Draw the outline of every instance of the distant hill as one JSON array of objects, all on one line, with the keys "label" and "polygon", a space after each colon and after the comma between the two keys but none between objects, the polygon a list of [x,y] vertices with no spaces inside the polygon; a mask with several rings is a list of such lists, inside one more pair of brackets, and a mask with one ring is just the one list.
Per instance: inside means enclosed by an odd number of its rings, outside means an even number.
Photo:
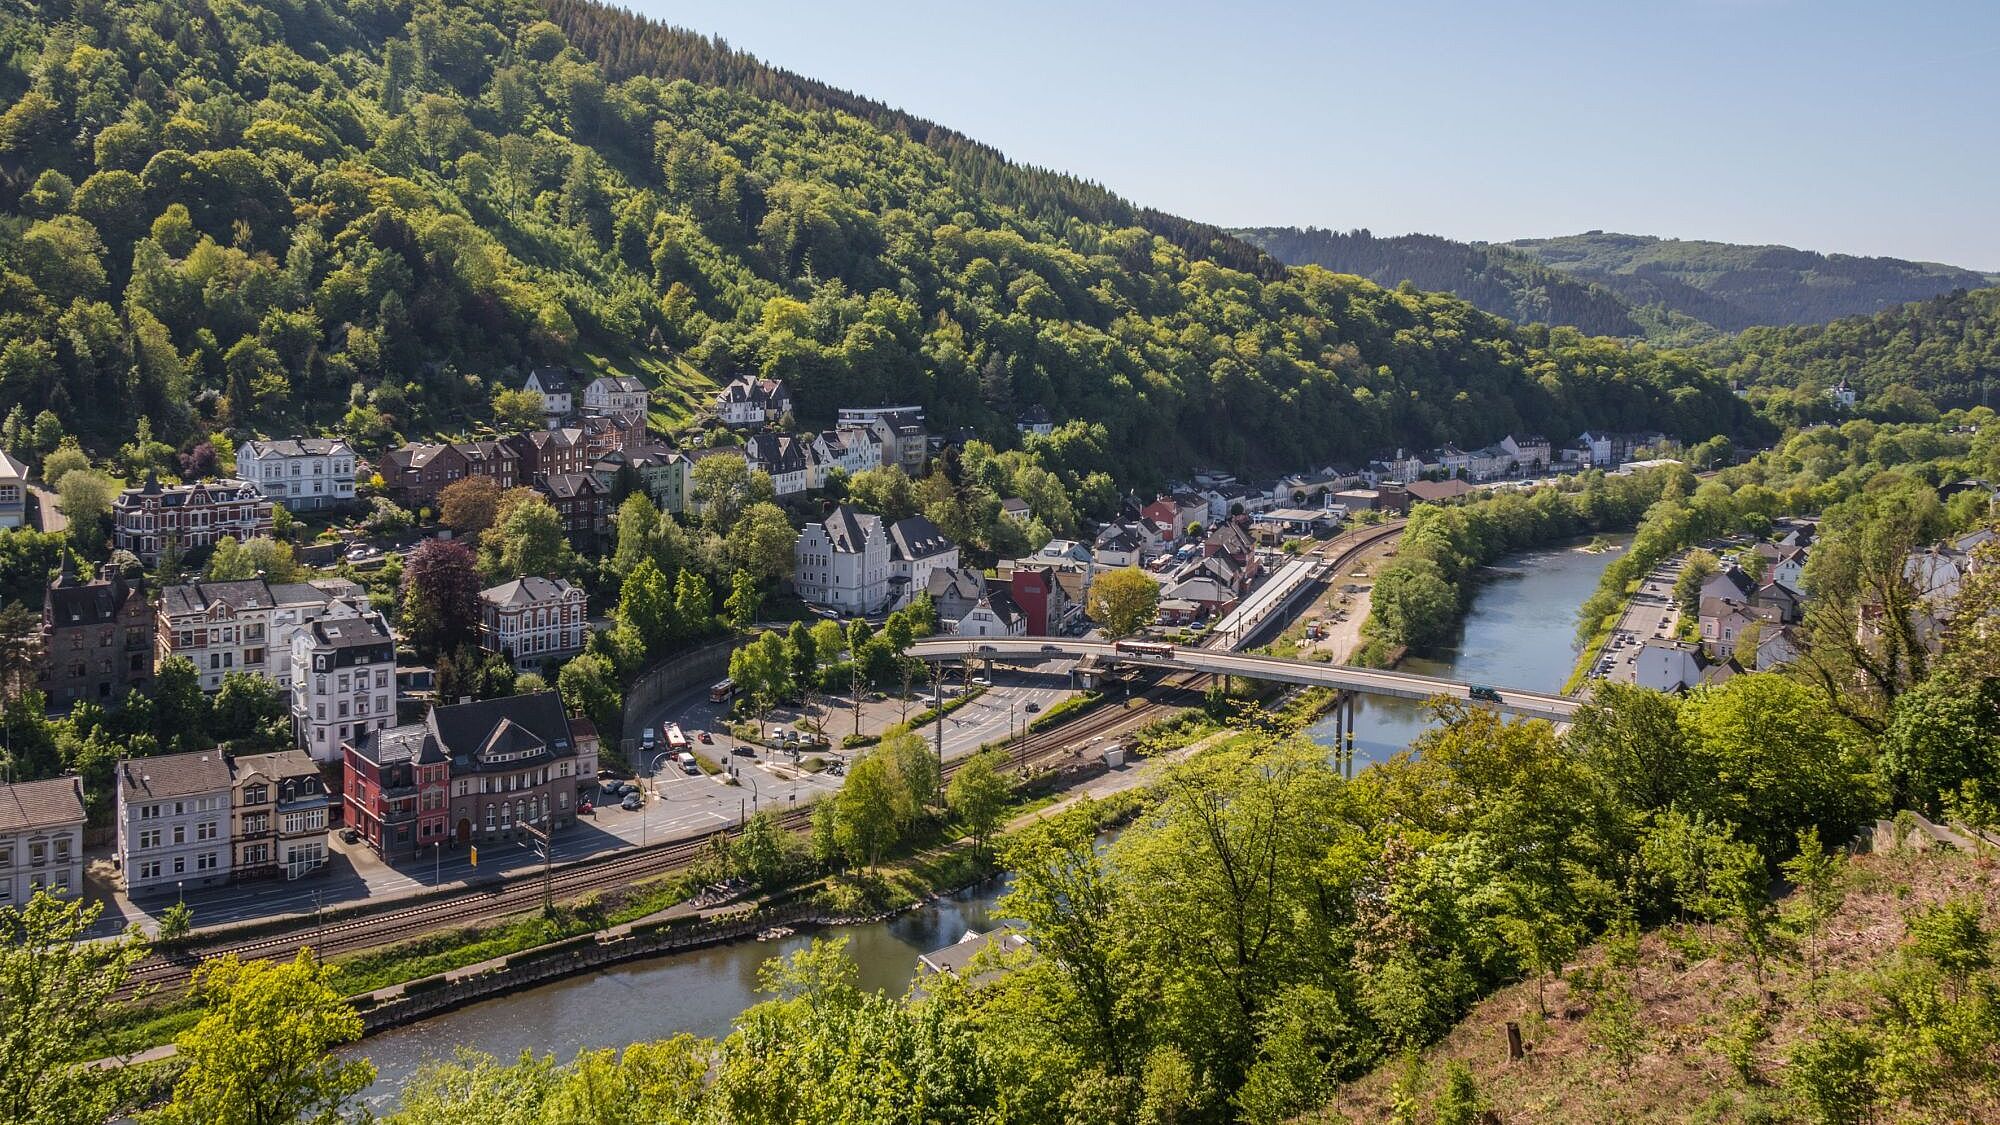
[{"label": "distant hill", "polygon": [[1377,237],[1364,229],[1345,233],[1311,228],[1250,228],[1231,232],[1290,265],[1313,264],[1394,286],[1406,279],[1421,289],[1451,292],[1488,311],[1521,322],[1537,321],[1667,344],[1690,343],[1755,326],[1823,323],[1844,316],[1872,313],[1957,290],[1994,284],[2000,276],[1934,263],[1822,254],[1777,246],[1746,246],[1594,232],[1566,237],[1493,244],[1460,242],[1429,235]]}]

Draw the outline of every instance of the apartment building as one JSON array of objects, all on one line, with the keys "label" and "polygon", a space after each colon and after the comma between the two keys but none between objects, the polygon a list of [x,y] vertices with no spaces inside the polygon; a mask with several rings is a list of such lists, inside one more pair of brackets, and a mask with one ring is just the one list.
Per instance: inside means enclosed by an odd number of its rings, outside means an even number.
[{"label": "apartment building", "polygon": [[649,408],[649,392],[644,382],[638,378],[626,376],[600,376],[584,388],[582,410],[587,415],[639,414],[643,416]]},{"label": "apartment building", "polygon": [[262,579],[190,583],[165,589],[157,613],[157,654],[160,661],[174,655],[188,656],[200,673],[203,691],[215,692],[231,672],[246,672],[267,678],[288,691],[292,683],[291,639],[298,630],[317,619],[359,616],[369,608],[365,588],[346,579],[326,578],[303,583],[271,584]]},{"label": "apartment building", "polygon": [[154,618],[146,599],[142,580],[109,566],[99,579],[85,583],[79,578],[73,557],[65,550],[58,577],[46,588],[38,648],[36,686],[52,709],[62,711],[85,699],[103,705],[114,705],[127,691],[150,687],[154,671]]},{"label": "apartment building", "polygon": [[282,876],[290,881],[312,873],[325,865],[331,800],[320,771],[310,756],[298,749],[237,756],[228,759],[232,780],[234,877],[239,879]]},{"label": "apartment building", "polygon": [[792,412],[792,400],[787,385],[781,380],[741,377],[728,383],[718,395],[716,406],[719,419],[725,426],[738,427],[758,426],[778,421]]},{"label": "apartment building", "polygon": [[114,545],[137,556],[149,567],[157,564],[162,554],[170,548],[184,553],[212,547],[226,536],[241,541],[273,534],[275,504],[248,481],[230,479],[167,487],[160,484],[156,475],[150,474],[142,487],[124,490],[114,504]]},{"label": "apartment building", "polygon": [[116,815],[118,861],[128,893],[134,896],[223,883],[230,877],[234,859],[230,839],[233,787],[230,769],[221,750],[209,750],[120,761],[117,766]]},{"label": "apartment building", "polygon": [[82,835],[86,820],[80,778],[70,776],[0,786],[0,908],[24,906],[37,892],[43,891],[68,898],[80,894],[83,884],[83,858]]},{"label": "apartment building", "polygon": [[507,656],[518,670],[535,669],[582,652],[587,634],[585,592],[566,580],[528,575],[481,591],[481,646]]},{"label": "apartment building", "polygon": [[891,542],[881,517],[842,504],[824,520],[806,524],[795,546],[794,586],[803,600],[847,614],[868,614],[881,608],[888,599],[891,570]]},{"label": "apartment building", "polygon": [[296,632],[292,639],[292,710],[298,743],[318,762],[340,762],[342,744],[365,731],[384,728],[394,723],[397,693],[393,636],[381,613],[371,612],[352,616],[314,620]]},{"label": "apartment building", "polygon": [[250,440],[236,450],[236,469],[238,477],[253,484],[262,494],[291,511],[314,510],[351,502],[355,499],[356,455],[346,441],[336,438],[297,438],[277,440]]}]

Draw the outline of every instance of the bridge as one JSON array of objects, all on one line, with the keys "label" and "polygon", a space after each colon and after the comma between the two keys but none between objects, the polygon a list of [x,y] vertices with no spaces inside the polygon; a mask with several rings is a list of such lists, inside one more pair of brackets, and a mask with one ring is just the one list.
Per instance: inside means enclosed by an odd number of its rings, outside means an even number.
[{"label": "bridge", "polygon": [[[925,661],[980,660],[1012,662],[1094,657],[1102,662],[1324,687],[1393,698],[1423,700],[1438,696],[1471,701],[1469,683],[1399,672],[1244,654],[1186,646],[1146,645],[1146,651],[1121,650],[1115,643],[1060,637],[932,637],[912,643],[907,654]],[[1557,694],[1498,689],[1497,698],[1480,701],[1504,711],[1555,722],[1569,722],[1582,705],[1580,700]]]}]

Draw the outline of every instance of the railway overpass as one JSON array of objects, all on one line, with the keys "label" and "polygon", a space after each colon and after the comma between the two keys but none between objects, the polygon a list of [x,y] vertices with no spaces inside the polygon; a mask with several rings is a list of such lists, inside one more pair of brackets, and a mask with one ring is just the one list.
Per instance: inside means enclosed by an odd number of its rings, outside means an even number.
[{"label": "railway overpass", "polygon": [[[1096,657],[1100,662],[1222,675],[1329,688],[1387,697],[1422,700],[1437,696],[1470,700],[1470,685],[1464,682],[1398,672],[1253,655],[1184,646],[1147,646],[1147,652],[1122,651],[1112,643],[1061,637],[934,637],[912,643],[907,654],[926,661],[977,660],[1009,662]],[[1579,700],[1557,694],[1500,689],[1486,704],[1516,714],[1560,723],[1570,721],[1582,704]]]}]

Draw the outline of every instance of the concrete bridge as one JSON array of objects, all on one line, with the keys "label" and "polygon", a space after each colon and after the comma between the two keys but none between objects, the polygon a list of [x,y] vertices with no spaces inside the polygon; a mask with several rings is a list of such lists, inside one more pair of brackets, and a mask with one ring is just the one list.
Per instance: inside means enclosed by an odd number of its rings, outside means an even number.
[{"label": "concrete bridge", "polygon": [[[907,654],[926,661],[975,660],[1012,662],[1095,657],[1101,662],[1221,675],[1330,688],[1387,697],[1422,700],[1437,696],[1471,700],[1471,685],[1458,681],[1405,673],[1145,642],[1129,645],[1061,637],[935,637],[913,642]],[[1562,723],[1570,721],[1582,704],[1579,700],[1557,694],[1497,689],[1494,698],[1477,701],[1517,714]]]}]

